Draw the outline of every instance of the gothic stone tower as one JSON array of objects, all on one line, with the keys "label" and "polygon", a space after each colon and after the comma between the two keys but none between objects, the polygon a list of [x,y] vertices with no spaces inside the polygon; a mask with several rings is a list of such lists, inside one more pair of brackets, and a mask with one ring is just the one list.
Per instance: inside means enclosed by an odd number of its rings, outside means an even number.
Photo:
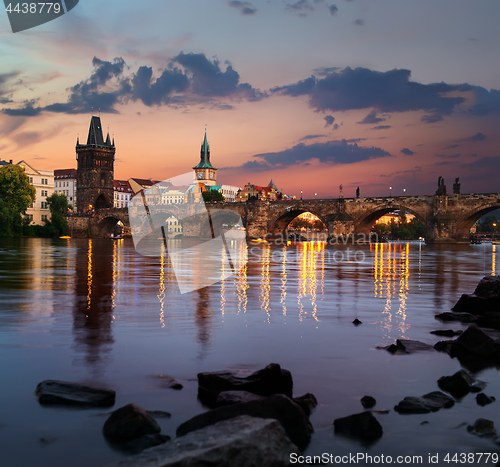
[{"label": "gothic stone tower", "polygon": [[113,208],[114,163],[115,149],[114,141],[111,143],[108,131],[106,141],[104,141],[100,117],[92,116],[86,145],[81,145],[78,139],[76,144],[77,164],[77,211],[83,213],[87,212],[92,209]]},{"label": "gothic stone tower", "polygon": [[201,151],[200,160],[199,164],[193,167],[195,174],[195,179],[199,182],[209,186],[213,186],[216,185],[216,173],[217,169],[211,164],[210,159],[210,149],[207,140],[206,130],[204,140],[201,146]]}]

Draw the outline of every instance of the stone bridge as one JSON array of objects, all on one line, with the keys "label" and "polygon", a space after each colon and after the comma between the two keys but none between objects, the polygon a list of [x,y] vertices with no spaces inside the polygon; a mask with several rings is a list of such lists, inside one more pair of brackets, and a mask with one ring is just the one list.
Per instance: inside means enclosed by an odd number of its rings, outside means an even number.
[{"label": "stone bridge", "polygon": [[[238,220],[239,214],[249,237],[263,237],[274,238],[285,234],[288,224],[302,213],[309,212],[317,216],[328,228],[329,236],[353,236],[357,240],[367,239],[375,221],[383,215],[396,210],[403,210],[416,216],[427,228],[426,242],[430,243],[469,242],[470,229],[478,219],[489,212],[500,208],[500,194],[468,194],[394,197],[264,201],[255,200],[244,203],[206,203],[211,215],[211,225],[191,220],[188,211],[188,205],[165,205],[165,219],[171,215],[177,218],[182,225],[184,236],[204,236],[219,235],[224,224],[230,224]],[[130,224],[127,209],[108,209],[98,211],[88,216],[72,216],[67,219],[73,227],[75,236],[103,236],[120,220],[124,225],[124,235],[130,235]]]}]

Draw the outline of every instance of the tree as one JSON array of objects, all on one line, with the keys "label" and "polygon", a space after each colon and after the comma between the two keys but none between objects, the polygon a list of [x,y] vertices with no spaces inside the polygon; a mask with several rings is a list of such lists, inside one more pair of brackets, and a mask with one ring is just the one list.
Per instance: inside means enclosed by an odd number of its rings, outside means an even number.
[{"label": "tree", "polygon": [[202,192],[203,199],[205,202],[220,201],[224,201],[224,196],[222,193],[217,190],[212,190],[208,189],[208,190]]},{"label": "tree", "polygon": [[68,230],[68,223],[64,216],[68,211],[69,206],[66,195],[60,195],[54,192],[52,195],[46,198],[46,201],[51,213],[51,220],[45,223],[48,229],[47,236],[54,237],[66,235]]},{"label": "tree", "polygon": [[36,195],[36,191],[34,187],[30,185],[29,180],[22,167],[10,164],[0,168],[0,237],[8,237],[21,236],[22,232],[22,217],[29,205],[35,202]]}]

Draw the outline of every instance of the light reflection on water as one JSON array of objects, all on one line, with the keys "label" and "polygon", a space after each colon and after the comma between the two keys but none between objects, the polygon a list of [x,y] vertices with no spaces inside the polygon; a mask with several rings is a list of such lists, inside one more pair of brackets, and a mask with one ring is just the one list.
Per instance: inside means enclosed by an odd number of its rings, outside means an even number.
[{"label": "light reflection on water", "polygon": [[[134,401],[150,409],[163,409],[174,412],[172,419],[164,424],[165,433],[173,435],[175,426],[203,409],[196,404],[196,373],[235,367],[259,368],[275,360],[292,371],[297,393],[313,392],[322,404],[312,417],[317,432],[309,450],[324,449],[324,442],[340,450],[353,448],[318,428],[331,426],[332,418],[360,411],[359,398],[368,390],[380,401],[380,408],[390,408],[406,395],[421,395],[436,389],[436,378],[457,371],[459,364],[444,354],[424,354],[393,358],[375,348],[405,337],[433,343],[428,331],[451,327],[433,319],[436,313],[448,311],[462,293],[472,292],[482,275],[497,274],[495,245],[432,246],[415,243],[328,246],[321,242],[276,245],[251,243],[240,248],[240,258],[249,260],[233,277],[225,272],[222,282],[181,296],[165,250],[160,258],[143,257],[134,252],[132,241],[25,239],[2,244],[11,251],[0,253],[0,371],[10,384],[0,386],[0,396],[8,408],[1,423],[9,425],[9,410],[18,411],[33,419],[33,439],[43,436],[52,412],[39,409],[31,393],[41,379],[53,378],[101,383],[115,387],[122,397],[116,407]],[[82,437],[95,448],[82,452],[81,467],[101,458],[103,465],[120,456],[103,443],[98,422],[82,413],[74,437]],[[149,388],[146,376],[170,372],[182,380],[186,389],[176,395]],[[433,417],[447,427],[480,415],[472,397],[460,404],[465,412],[449,411]],[[31,447],[40,465],[68,465],[66,450],[39,451],[36,444]],[[20,447],[16,439],[27,428],[19,426],[0,441],[2,452],[15,459]],[[396,414],[387,417],[388,438],[404,431]],[[421,450],[434,440],[424,435],[418,448],[399,438],[398,447]],[[488,381],[490,392],[500,388],[497,377],[488,370],[480,378]],[[351,325],[355,316],[364,323],[359,327]],[[204,266],[199,264],[197,274],[203,274]],[[466,328],[455,322],[452,329]],[[459,443],[473,442],[466,436]]]}]

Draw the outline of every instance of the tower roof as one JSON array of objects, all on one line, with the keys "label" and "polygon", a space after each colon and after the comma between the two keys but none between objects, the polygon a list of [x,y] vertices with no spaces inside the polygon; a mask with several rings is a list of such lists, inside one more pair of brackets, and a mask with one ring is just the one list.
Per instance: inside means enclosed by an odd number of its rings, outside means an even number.
[{"label": "tower roof", "polygon": [[203,144],[202,142],[201,149],[200,160],[199,164],[192,168],[195,169],[204,168],[208,168],[215,169],[215,167],[211,164],[210,159],[210,148],[207,139],[206,131],[205,129],[205,134]]},{"label": "tower roof", "polygon": [[[109,131],[105,142],[104,140],[101,121],[99,116],[92,116],[91,119],[87,141],[86,145],[97,146],[105,146],[114,147],[114,139],[112,144],[109,137]],[[77,146],[80,146],[79,139],[77,139]]]}]

